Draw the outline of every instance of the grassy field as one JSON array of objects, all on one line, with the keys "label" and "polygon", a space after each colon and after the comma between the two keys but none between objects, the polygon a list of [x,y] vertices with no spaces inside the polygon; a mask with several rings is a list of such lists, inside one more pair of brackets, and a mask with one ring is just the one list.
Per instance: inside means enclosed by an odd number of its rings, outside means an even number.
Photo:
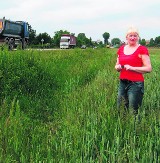
[{"label": "grassy field", "polygon": [[36,50],[20,51],[0,51],[0,162],[9,163],[100,163],[111,163],[115,162],[120,163],[156,163],[160,162],[160,101],[160,87],[159,83],[160,79],[160,66],[159,62],[160,58],[160,49],[149,49],[153,70],[151,74],[145,74],[145,94],[142,107],[139,113],[141,118],[141,122],[136,121],[132,113],[125,113],[123,109],[119,115],[116,106],[116,100],[119,74],[115,71],[114,67],[116,60],[116,53],[117,49],[76,49],[70,50],[38,51]]}]

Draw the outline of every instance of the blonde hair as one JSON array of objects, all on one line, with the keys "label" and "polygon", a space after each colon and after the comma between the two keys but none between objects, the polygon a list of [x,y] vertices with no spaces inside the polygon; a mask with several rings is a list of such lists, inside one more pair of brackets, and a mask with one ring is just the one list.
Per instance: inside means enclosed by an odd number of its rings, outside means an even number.
[{"label": "blonde hair", "polygon": [[129,27],[126,33],[126,36],[131,33],[137,33],[139,37],[139,33],[138,29],[132,26],[130,27]]}]

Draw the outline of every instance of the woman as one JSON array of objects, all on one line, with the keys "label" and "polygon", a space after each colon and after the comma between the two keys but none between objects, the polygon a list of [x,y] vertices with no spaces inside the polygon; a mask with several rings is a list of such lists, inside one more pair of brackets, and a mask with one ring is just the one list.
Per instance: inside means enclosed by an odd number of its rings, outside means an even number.
[{"label": "woman", "polygon": [[133,27],[129,28],[126,34],[127,45],[122,45],[118,50],[117,55],[118,53],[117,61],[115,67],[115,68],[119,73],[120,71],[120,82],[118,92],[118,107],[120,107],[123,103],[127,109],[131,107],[136,115],[138,112],[138,108],[141,106],[144,92],[144,79],[143,75],[144,73],[148,73],[152,71],[152,68],[149,55],[148,50],[146,47],[139,44],[139,33],[137,29]]}]

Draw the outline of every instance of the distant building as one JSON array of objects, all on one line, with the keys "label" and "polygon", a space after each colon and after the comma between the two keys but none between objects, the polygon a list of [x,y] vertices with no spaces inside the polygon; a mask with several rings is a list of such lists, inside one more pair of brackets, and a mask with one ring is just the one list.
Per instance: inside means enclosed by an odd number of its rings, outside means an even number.
[{"label": "distant building", "polygon": [[91,41],[94,43],[99,44],[101,41],[102,43],[102,41],[98,39],[97,41]]},{"label": "distant building", "polygon": [[146,45],[149,45],[150,44],[150,40],[146,40]]},{"label": "distant building", "polygon": [[98,39],[96,42],[97,42],[98,45],[101,41],[102,43],[102,41]]}]

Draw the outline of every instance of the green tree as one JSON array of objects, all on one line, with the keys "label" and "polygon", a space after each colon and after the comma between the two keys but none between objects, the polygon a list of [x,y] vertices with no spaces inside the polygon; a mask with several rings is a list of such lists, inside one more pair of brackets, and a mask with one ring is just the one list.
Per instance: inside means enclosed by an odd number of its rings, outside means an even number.
[{"label": "green tree", "polygon": [[159,36],[155,38],[155,44],[158,44],[156,45],[160,44],[160,36]]},{"label": "green tree", "polygon": [[90,46],[91,46],[91,41],[92,43],[91,37],[89,40],[86,36],[85,33],[79,33],[77,37],[77,46],[80,47],[83,45]]},{"label": "green tree", "polygon": [[98,45],[98,47],[104,47],[104,45],[102,41],[100,41]]},{"label": "green tree", "polygon": [[42,42],[43,39],[43,44],[49,43],[50,45],[52,41],[52,40],[50,36],[50,35],[45,32],[46,33],[40,33],[36,38],[38,44],[41,44]]},{"label": "green tree", "polygon": [[102,35],[104,39],[104,44],[107,44],[108,46],[108,40],[110,36],[110,34],[108,32],[104,32],[106,33],[102,33],[104,34]]},{"label": "green tree", "polygon": [[89,42],[89,46],[94,46],[92,40],[92,38],[90,36]]},{"label": "green tree", "polygon": [[143,38],[140,42],[141,45],[146,45],[146,40],[144,39]]},{"label": "green tree", "polygon": [[85,33],[79,33],[77,37],[77,44],[78,46],[82,46],[82,45],[87,43],[85,41],[86,39]]},{"label": "green tree", "polygon": [[151,38],[149,43],[149,47],[150,45],[151,47],[155,45],[155,42],[153,38]]},{"label": "green tree", "polygon": [[114,38],[111,40],[111,44],[114,46],[119,46],[121,44],[121,40],[118,38]]},{"label": "green tree", "polygon": [[29,44],[31,45],[32,44],[36,44],[36,30],[33,29],[31,25],[28,25],[29,35]]}]

